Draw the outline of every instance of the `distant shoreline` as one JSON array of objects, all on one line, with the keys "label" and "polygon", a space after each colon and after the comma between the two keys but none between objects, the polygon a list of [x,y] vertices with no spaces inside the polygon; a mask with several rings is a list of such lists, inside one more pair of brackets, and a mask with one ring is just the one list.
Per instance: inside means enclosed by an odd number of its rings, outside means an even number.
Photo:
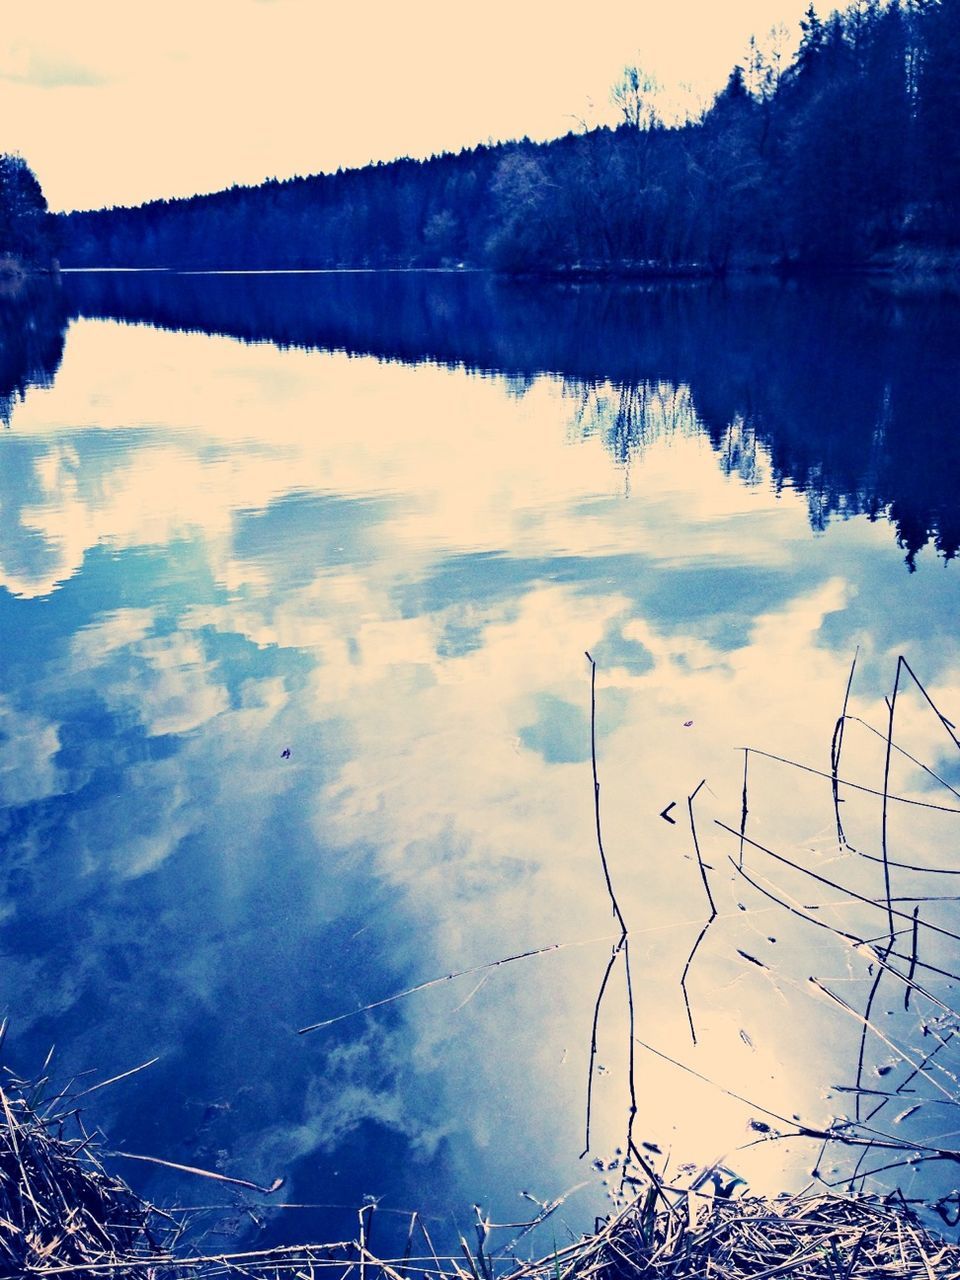
[{"label": "distant shoreline", "polygon": [[153,266],[63,266],[47,269],[18,266],[11,272],[7,262],[0,260],[0,279],[6,272],[14,277],[66,274],[110,274],[192,276],[294,276],[393,275],[448,276],[482,275],[504,280],[537,281],[556,283],[679,282],[699,283],[713,281],[757,279],[771,282],[804,279],[880,279],[931,286],[960,284],[960,249],[901,247],[865,262],[833,263],[759,261],[730,264],[721,269],[704,263],[667,264],[651,262],[572,263],[507,270],[462,263],[436,266],[398,265],[365,266],[248,268]]}]

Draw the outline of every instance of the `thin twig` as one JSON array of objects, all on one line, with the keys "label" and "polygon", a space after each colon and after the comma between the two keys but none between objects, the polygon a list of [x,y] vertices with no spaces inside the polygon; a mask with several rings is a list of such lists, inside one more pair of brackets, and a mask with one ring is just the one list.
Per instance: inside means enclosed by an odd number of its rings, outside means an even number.
[{"label": "thin twig", "polygon": [[831,780],[833,801],[838,842],[839,848],[850,847],[846,839],[840,814],[839,771],[848,704],[859,651],[858,644],[851,665],[840,715],[835,725],[831,746]]},{"label": "thin twig", "polygon": [[[698,1043],[687,985],[687,977],[697,951],[718,914],[700,849],[696,826],[694,810],[694,801],[707,779],[703,779],[687,798],[687,805],[692,838],[699,871],[709,906],[709,915],[698,935],[688,956],[681,975],[680,984],[693,1043]],[[741,851],[744,827],[741,826]]]},{"label": "thin twig", "polygon": [[600,937],[586,940],[550,944],[439,976],[357,1008],[299,1029],[298,1034],[304,1034],[326,1028],[342,1021],[384,1006],[425,990],[466,976],[491,970],[522,960],[573,947],[591,945],[608,939]]}]

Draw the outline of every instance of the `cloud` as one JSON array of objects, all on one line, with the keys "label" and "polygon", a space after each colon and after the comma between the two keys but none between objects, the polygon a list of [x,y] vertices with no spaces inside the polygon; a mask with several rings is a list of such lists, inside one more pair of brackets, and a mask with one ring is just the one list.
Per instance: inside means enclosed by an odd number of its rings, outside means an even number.
[{"label": "cloud", "polygon": [[101,664],[118,651],[142,641],[149,633],[153,625],[155,616],[153,611],[147,608],[129,609],[116,610],[102,615],[94,622],[80,629],[72,640],[71,649],[81,668],[89,669]]},{"label": "cloud", "polygon": [[42,716],[23,711],[13,706],[10,700],[0,695],[0,803],[11,806],[24,805],[32,801],[56,794],[60,788],[60,779],[55,760],[61,744],[57,725]]},{"label": "cloud", "polygon": [[89,88],[105,86],[112,82],[112,78],[88,66],[76,62],[47,55],[35,50],[13,50],[6,65],[0,68],[0,79],[15,84],[30,86],[38,89]]}]

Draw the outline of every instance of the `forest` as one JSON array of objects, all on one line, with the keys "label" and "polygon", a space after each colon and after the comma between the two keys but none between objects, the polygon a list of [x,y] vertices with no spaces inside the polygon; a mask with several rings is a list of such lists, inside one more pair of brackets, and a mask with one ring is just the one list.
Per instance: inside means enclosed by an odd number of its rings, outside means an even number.
[{"label": "forest", "polygon": [[628,67],[611,95],[621,114],[620,126],[581,130],[547,143],[505,142],[419,160],[401,158],[388,163],[122,208],[57,215],[55,228],[62,265],[220,269],[478,267],[510,272],[721,273],[729,269],[882,266],[933,251],[948,259],[960,240],[960,0],[860,0],[823,19],[810,4],[795,57],[784,56],[782,36],[753,42],[714,101],[694,119],[671,125],[659,116],[655,84],[638,67]]}]

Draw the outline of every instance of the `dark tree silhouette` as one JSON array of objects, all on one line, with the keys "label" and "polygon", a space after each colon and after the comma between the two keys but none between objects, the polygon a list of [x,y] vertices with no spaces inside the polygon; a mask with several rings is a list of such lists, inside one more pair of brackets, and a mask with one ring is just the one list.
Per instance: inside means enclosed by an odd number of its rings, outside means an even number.
[{"label": "dark tree silhouette", "polygon": [[52,221],[48,213],[46,201],[37,178],[23,158],[17,155],[0,154],[0,259],[12,259],[20,263],[33,266],[48,265],[52,257]]}]

